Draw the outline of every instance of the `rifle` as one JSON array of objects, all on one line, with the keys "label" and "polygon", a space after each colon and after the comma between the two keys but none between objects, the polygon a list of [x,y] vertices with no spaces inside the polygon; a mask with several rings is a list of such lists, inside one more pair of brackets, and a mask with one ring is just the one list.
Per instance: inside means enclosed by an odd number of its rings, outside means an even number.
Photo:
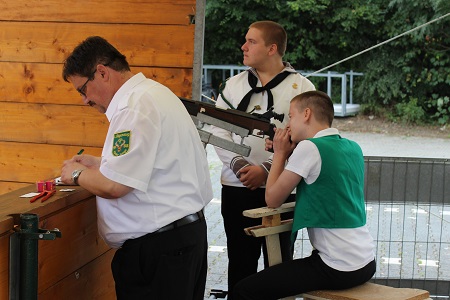
[{"label": "rifle", "polygon": [[[252,114],[232,109],[224,109],[218,108],[214,105],[180,97],[180,98],[197,127],[202,142],[206,144],[211,144],[244,156],[248,156],[252,148],[242,143],[244,138],[250,135],[258,136],[265,135],[273,140],[275,125],[269,121],[273,118],[282,122],[284,118],[284,114],[277,114],[272,108],[263,114],[252,113]],[[241,136],[241,143],[239,144],[214,136],[213,134],[202,129],[205,123],[219,127]],[[255,130],[258,130],[258,135],[253,134]]]}]

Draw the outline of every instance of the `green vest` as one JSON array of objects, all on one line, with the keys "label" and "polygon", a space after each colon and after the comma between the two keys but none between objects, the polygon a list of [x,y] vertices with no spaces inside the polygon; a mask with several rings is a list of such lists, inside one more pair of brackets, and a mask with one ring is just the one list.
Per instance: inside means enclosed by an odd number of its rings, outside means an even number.
[{"label": "green vest", "polygon": [[322,160],[322,164],[319,176],[315,182],[309,185],[302,179],[297,187],[295,212],[292,231],[293,235],[299,230],[306,227],[325,228],[355,228],[363,226],[366,222],[366,216],[364,198],[364,160],[362,151],[358,144],[354,142],[336,135],[331,135],[318,138],[308,139],[317,146]]}]

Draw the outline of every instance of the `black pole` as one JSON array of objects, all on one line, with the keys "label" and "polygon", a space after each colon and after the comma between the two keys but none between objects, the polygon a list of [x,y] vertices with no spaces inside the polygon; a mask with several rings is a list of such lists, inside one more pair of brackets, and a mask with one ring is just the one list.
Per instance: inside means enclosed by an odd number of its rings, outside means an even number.
[{"label": "black pole", "polygon": [[21,226],[21,232],[25,234],[21,237],[20,256],[20,290],[19,294],[20,300],[37,300],[38,282],[38,239],[28,238],[32,235],[27,235],[27,233],[36,234],[38,233],[38,216],[35,214],[20,214]]}]

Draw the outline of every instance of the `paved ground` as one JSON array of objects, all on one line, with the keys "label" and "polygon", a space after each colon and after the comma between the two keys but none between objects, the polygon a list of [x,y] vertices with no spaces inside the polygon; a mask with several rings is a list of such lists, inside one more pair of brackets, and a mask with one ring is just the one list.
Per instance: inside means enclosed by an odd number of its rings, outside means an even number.
[{"label": "paved ground", "polygon": [[[207,148],[212,184],[213,182],[214,198],[206,208],[205,212],[208,228],[209,254],[208,252],[209,267],[206,288],[205,299],[215,299],[210,296],[211,289],[227,290],[227,265],[226,238],[224,233],[222,219],[220,213],[220,172],[222,165],[211,145],[208,145]],[[353,140],[359,143],[365,156],[406,157],[450,158],[450,139],[432,139],[413,137],[396,137],[379,134],[374,134],[342,132],[342,136]],[[305,251],[302,247],[309,247],[305,243],[298,245]],[[295,256],[302,255],[299,251]]]}]

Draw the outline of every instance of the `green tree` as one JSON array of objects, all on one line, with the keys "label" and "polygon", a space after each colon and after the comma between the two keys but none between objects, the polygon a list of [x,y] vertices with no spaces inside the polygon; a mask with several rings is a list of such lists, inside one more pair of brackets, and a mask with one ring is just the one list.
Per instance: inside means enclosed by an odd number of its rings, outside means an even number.
[{"label": "green tree", "polygon": [[[407,116],[408,112],[420,115],[422,110],[426,112],[427,116],[442,124],[447,122],[448,118],[442,118],[442,114],[450,116],[450,109],[444,100],[446,96],[450,95],[450,60],[449,56],[450,46],[450,37],[448,30],[450,23],[450,18],[445,18],[399,38],[368,53],[367,58],[368,62],[367,67],[363,69],[364,75],[362,82],[356,92],[356,97],[363,100],[367,103],[377,103],[391,109],[389,113],[397,118],[403,115],[404,119],[417,121],[425,119],[414,116]],[[450,6],[442,1],[412,1],[395,0],[390,2],[385,15],[385,23],[381,32],[386,40],[396,36],[442,16],[450,11]],[[413,110],[398,110],[399,104],[407,105],[414,102],[421,109]]]},{"label": "green tree", "polygon": [[[284,1],[262,0],[208,0],[206,7],[205,46],[204,64],[242,64],[242,52],[240,48],[249,25],[257,20],[273,20],[283,25],[288,34],[288,46],[285,58],[297,69],[312,71],[321,69],[403,33],[427,22],[448,14],[450,10],[450,0],[374,0],[370,1],[356,0],[300,0]],[[388,111],[394,119],[418,122],[430,118],[442,124],[448,123],[450,116],[449,98],[450,94],[450,36],[448,32],[450,16],[353,58],[328,70],[342,72],[353,70],[365,74],[358,83],[354,96],[360,103],[373,107],[381,107]],[[422,111],[428,116],[423,118]]]},{"label": "green tree", "polygon": [[[378,4],[361,0],[357,1],[305,0],[287,1],[257,0],[209,0],[206,5],[205,51],[204,64],[240,64],[242,60],[242,52],[240,48],[244,41],[245,34],[250,24],[260,20],[272,20],[281,24],[286,30],[288,34],[288,45],[285,58],[297,69],[310,70],[317,70],[333,63],[370,45],[374,35],[372,27],[384,21]],[[348,66],[338,66],[343,69],[347,70]]]}]

